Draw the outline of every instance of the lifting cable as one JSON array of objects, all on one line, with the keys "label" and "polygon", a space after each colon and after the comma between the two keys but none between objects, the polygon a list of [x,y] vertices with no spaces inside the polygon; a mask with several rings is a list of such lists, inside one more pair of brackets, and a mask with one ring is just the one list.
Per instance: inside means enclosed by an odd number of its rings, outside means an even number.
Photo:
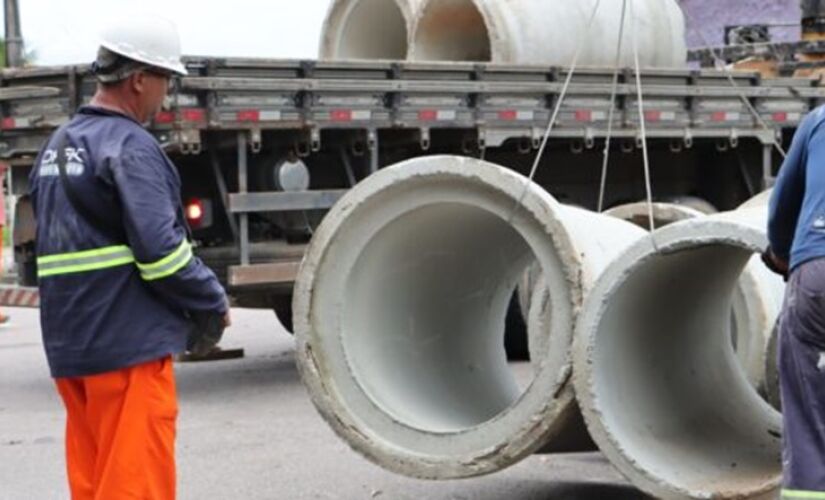
[{"label": "lifting cable", "polygon": [[621,59],[628,0],[623,0],[622,7],[616,56],[615,61],[610,104],[610,108],[608,116],[608,126],[603,154],[603,161],[597,210],[599,214],[604,211],[604,204],[612,135],[613,131],[613,123],[616,106]]},{"label": "lifting cable", "polygon": [[[717,70],[724,72],[729,82],[733,88],[737,90],[740,98],[759,125],[766,130],[772,131],[765,120],[755,108],[742,89],[735,81],[732,73],[725,62],[717,52],[715,48],[710,44],[704,34],[695,22],[693,17],[689,14],[687,10],[683,10],[684,14],[710,52],[713,58]],[[772,143],[783,159],[787,157],[787,153],[777,139],[775,134],[772,134]]]},{"label": "lifting cable", "polygon": [[509,220],[512,221],[522,204],[530,185],[533,181],[550,138],[550,135],[555,125],[563,103],[572,81],[582,51],[585,46],[592,27],[601,5],[601,0],[596,0],[595,4],[585,29],[577,46],[568,71],[566,79],[555,104],[553,112],[543,136],[540,146],[528,177],[525,183],[523,191],[516,202]]},{"label": "lifting cable", "polygon": [[637,21],[633,6],[633,1],[631,1],[630,8],[632,27],[632,36],[637,93],[637,100],[640,124],[640,137],[642,146],[647,204],[649,220],[649,227],[651,239],[654,249],[659,251],[654,237],[655,225],[653,210],[653,199],[649,155],[646,132],[646,122],[644,112],[644,106],[638,45],[637,26]]}]

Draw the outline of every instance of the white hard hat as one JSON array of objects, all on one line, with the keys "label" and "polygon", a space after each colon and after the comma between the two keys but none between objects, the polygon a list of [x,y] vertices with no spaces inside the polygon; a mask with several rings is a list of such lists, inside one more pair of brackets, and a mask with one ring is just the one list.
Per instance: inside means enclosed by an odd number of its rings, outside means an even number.
[{"label": "white hard hat", "polygon": [[180,39],[177,28],[173,22],[158,16],[137,15],[110,23],[108,27],[101,33],[100,45],[112,52],[141,63],[185,76],[187,72],[181,60],[181,48]]}]

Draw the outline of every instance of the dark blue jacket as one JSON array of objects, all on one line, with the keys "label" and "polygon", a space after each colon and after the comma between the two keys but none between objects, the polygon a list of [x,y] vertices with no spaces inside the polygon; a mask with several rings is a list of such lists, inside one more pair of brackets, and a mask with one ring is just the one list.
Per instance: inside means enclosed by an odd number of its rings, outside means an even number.
[{"label": "dark blue jacket", "polygon": [[807,261],[825,256],[825,107],[819,107],[808,115],[799,126],[786,159],[779,173],[776,185],[771,196],[768,228],[768,232],[771,248],[776,255],[789,261],[792,270]]},{"label": "dark blue jacket", "polygon": [[[192,252],[181,207],[179,174],[152,135],[135,121],[125,115],[95,107],[83,107],[70,122],[53,135],[36,160],[30,178],[31,194],[37,220],[37,247],[42,333],[52,377],[78,377],[116,370],[183,351],[190,326],[184,311],[212,311],[223,315],[227,309],[226,295],[215,276]],[[67,137],[66,158],[68,179],[88,207],[114,223],[114,230],[103,231],[82,217],[72,206],[60,181],[57,166],[57,136],[64,131]]]}]

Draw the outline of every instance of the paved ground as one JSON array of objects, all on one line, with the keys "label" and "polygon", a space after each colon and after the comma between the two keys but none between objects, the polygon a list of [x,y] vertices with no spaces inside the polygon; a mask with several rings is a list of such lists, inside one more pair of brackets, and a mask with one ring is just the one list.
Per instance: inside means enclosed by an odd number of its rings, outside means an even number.
[{"label": "paved ground", "polygon": [[[236,310],[234,327],[228,332],[225,347],[244,347],[247,355],[243,360],[177,365],[181,413],[179,423],[179,499],[302,499],[471,500],[610,500],[642,498],[597,454],[550,457],[534,456],[505,472],[477,479],[439,483],[407,479],[388,473],[364,460],[336,438],[314,410],[300,382],[293,361],[292,338],[281,329],[271,312]],[[63,409],[49,378],[39,337],[37,311],[11,309],[12,325],[0,328],[0,499],[67,499],[62,448]]]}]

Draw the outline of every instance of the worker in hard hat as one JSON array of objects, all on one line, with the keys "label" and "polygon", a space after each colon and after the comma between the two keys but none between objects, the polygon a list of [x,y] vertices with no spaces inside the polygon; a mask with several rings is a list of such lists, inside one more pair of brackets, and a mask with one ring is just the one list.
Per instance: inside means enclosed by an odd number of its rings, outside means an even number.
[{"label": "worker in hard hat", "polygon": [[782,498],[825,498],[825,167],[825,108],[820,107],[806,117],[799,126],[771,196],[768,227],[770,247],[763,258],[770,268],[786,277],[788,283],[779,325],[779,362],[781,398],[783,413],[783,458],[784,480]]},{"label": "worker in hard hat", "polygon": [[99,83],[94,99],[52,135],[36,160],[30,179],[32,200],[37,220],[37,256],[42,334],[50,369],[67,410],[66,451],[69,483],[73,499],[171,499],[175,497],[175,445],[177,406],[172,356],[185,350],[192,314],[211,314],[226,326],[230,323],[227,296],[212,271],[194,255],[181,203],[179,174],[156,140],[142,127],[161,109],[172,75],[185,75],[177,30],[172,23],[159,18],[134,16],[105,30],[93,69]]}]

